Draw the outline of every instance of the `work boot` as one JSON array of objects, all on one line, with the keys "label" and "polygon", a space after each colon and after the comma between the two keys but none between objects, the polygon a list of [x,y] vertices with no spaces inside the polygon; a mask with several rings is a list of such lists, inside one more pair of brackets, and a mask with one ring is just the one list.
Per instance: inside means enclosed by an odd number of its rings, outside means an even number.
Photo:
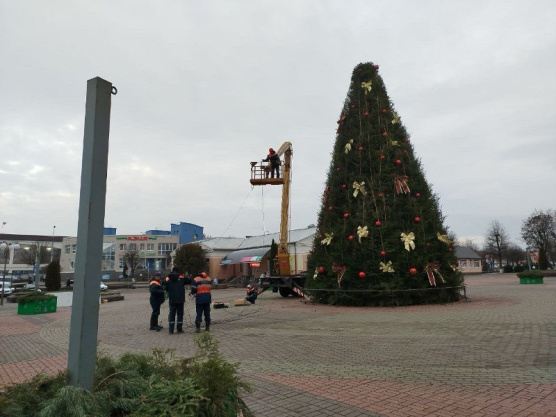
[{"label": "work boot", "polygon": [[157,327],[157,331],[159,331],[163,329],[163,327],[159,325],[155,326]]},{"label": "work boot", "polygon": [[195,323],[196,327],[196,333],[200,333],[201,329],[200,330],[201,325],[202,324],[197,322]]},{"label": "work boot", "polygon": [[205,323],[205,331],[210,331],[210,323]]},{"label": "work boot", "polygon": [[184,333],[183,329],[179,328],[177,329],[177,333]]},{"label": "work boot", "polygon": [[160,328],[157,326],[152,326],[151,325],[150,330],[160,331]]}]

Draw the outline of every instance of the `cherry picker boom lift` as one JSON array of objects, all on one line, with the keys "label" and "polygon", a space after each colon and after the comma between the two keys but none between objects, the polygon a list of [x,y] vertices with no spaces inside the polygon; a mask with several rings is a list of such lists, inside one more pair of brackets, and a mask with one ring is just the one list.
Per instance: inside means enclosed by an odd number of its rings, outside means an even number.
[{"label": "cherry picker boom lift", "polygon": [[291,142],[286,142],[281,145],[277,152],[278,156],[283,160],[280,171],[280,178],[270,178],[270,167],[261,163],[255,162],[251,162],[251,178],[250,183],[253,185],[282,185],[281,219],[280,228],[280,238],[277,257],[278,257],[279,275],[262,278],[261,285],[263,289],[272,287],[274,291],[278,290],[282,296],[286,297],[291,294],[296,294],[300,296],[304,296],[303,289],[305,277],[298,275],[293,275],[290,266],[290,257],[288,249],[288,228],[289,198],[291,178],[291,167],[293,151]]}]

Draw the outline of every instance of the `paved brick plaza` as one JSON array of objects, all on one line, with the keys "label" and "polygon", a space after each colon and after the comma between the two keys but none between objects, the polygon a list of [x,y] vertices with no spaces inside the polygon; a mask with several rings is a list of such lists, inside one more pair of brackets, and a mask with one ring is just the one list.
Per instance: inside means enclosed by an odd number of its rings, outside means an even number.
[{"label": "paved brick plaza", "polygon": [[[239,362],[242,376],[254,384],[254,391],[244,397],[257,416],[475,416],[556,416],[556,278],[547,278],[544,285],[520,285],[513,273],[467,277],[469,301],[443,306],[417,306],[402,308],[355,308],[322,306],[301,303],[298,299],[284,299],[273,293],[264,293],[254,306],[213,310],[214,323],[210,330],[220,341],[222,352],[229,361]],[[0,309],[0,387],[27,379],[39,372],[55,372],[66,367],[69,332],[70,308],[59,308],[57,313],[34,316],[17,316],[15,304],[6,303]],[[186,303],[186,333],[171,335],[147,330],[150,312],[147,289],[123,290],[126,300],[100,305],[99,345],[107,352],[117,354],[128,350],[147,351],[153,348],[174,349],[178,355],[192,355],[195,349],[192,320],[193,304]],[[230,301],[244,295],[240,290],[214,290],[214,301]],[[161,318],[168,312],[165,303]]]}]

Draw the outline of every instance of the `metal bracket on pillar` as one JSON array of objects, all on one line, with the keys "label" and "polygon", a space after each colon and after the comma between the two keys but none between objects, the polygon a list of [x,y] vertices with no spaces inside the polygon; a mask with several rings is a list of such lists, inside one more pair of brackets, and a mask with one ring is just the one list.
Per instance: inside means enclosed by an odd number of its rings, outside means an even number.
[{"label": "metal bracket on pillar", "polygon": [[102,262],[103,231],[105,211],[107,166],[108,161],[111,97],[115,89],[110,82],[97,77],[87,81],[86,113],[85,119],[79,213],[73,295],[68,357],[68,384],[80,387],[92,391],[96,359],[99,311],[100,286]]}]

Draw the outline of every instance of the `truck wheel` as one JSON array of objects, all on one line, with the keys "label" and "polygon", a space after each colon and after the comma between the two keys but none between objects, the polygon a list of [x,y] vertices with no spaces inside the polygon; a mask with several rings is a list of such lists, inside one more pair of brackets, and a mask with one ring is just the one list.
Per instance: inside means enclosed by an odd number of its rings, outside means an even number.
[{"label": "truck wheel", "polygon": [[284,287],[280,287],[279,290],[280,295],[283,297],[288,297],[292,292],[290,288]]}]

